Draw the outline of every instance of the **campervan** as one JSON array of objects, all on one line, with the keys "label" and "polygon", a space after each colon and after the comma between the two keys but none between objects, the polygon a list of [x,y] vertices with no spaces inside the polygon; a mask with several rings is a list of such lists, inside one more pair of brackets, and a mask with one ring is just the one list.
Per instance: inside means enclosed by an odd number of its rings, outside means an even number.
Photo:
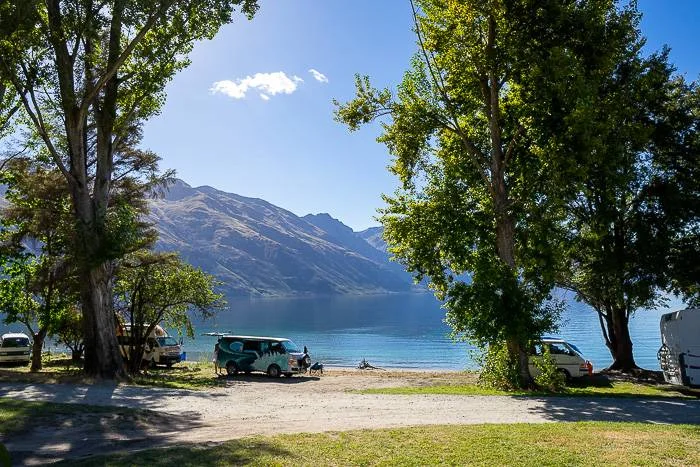
[{"label": "campervan", "polygon": [[[165,329],[157,324],[146,340],[146,344],[142,359],[152,367],[159,365],[166,365],[169,369],[173,364],[181,362],[182,347],[180,343],[173,337],[169,335]],[[120,350],[123,357],[128,358],[132,343],[132,335],[130,323],[119,326],[117,331],[117,335],[120,346]]]},{"label": "campervan", "polygon": [[229,375],[235,375],[240,371],[247,373],[254,371],[266,372],[269,377],[278,377],[282,374],[289,377],[296,373],[305,373],[310,365],[310,359],[305,347],[303,353],[290,339],[271,337],[245,336],[223,335],[218,341],[217,363],[221,368],[225,368]]},{"label": "campervan", "polygon": [[700,309],[686,309],[662,315],[660,322],[661,340],[662,344],[657,355],[666,381],[672,384],[681,385],[700,389]]},{"label": "campervan", "polygon": [[8,333],[2,335],[0,338],[0,362],[16,363],[25,364],[31,361],[31,342],[29,337],[23,333]]},{"label": "campervan", "polygon": [[531,375],[536,376],[540,371],[535,362],[543,356],[547,351],[553,360],[558,371],[563,375],[567,382],[574,378],[592,375],[593,369],[592,363],[584,357],[581,351],[574,345],[562,339],[551,337],[543,337],[533,345],[529,355],[528,368]]}]

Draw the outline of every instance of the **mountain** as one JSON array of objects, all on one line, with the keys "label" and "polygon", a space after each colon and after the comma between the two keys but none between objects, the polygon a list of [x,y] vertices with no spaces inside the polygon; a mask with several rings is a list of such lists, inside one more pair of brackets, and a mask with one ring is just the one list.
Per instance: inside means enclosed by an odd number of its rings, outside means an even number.
[{"label": "mountain", "polygon": [[301,217],[263,200],[223,192],[207,186],[194,188],[182,181],[177,181],[163,198],[151,202],[151,218],[160,234],[157,246],[161,251],[178,251],[184,260],[212,274],[222,282],[226,295],[248,297],[403,292],[415,290],[411,277],[396,264],[389,261],[385,250],[376,248],[378,241],[370,243],[361,235],[327,214],[308,215]]}]

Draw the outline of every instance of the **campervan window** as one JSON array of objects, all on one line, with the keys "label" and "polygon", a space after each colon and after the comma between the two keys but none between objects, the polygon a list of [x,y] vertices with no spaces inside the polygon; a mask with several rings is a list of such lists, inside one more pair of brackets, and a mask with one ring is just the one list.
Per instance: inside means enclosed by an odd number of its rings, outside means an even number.
[{"label": "campervan window", "polygon": [[177,340],[175,338],[171,337],[158,337],[156,340],[161,347],[168,346],[177,346],[178,344]]},{"label": "campervan window", "polygon": [[20,337],[7,337],[2,340],[2,348],[25,347],[29,347],[30,343],[28,338]]},{"label": "campervan window", "polygon": [[258,341],[246,340],[244,343],[243,347],[243,351],[250,351],[259,352],[260,346],[260,342]]},{"label": "campervan window", "polygon": [[290,340],[286,340],[281,342],[281,343],[287,352],[288,353],[301,353],[301,352],[298,348],[295,343]]}]

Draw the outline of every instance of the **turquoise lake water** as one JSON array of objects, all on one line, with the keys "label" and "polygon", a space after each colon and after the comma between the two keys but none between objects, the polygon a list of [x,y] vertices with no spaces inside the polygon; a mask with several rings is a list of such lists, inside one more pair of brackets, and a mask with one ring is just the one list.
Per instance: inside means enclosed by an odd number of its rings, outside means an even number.
[{"label": "turquoise lake water", "polygon": [[[225,332],[248,335],[260,335],[291,338],[301,347],[307,345],[313,360],[332,366],[355,367],[363,358],[376,366],[389,368],[420,369],[444,369],[459,370],[476,368],[470,357],[470,345],[449,339],[450,328],[443,322],[445,312],[431,294],[405,294],[407,295],[345,296],[287,299],[243,300],[229,300],[229,309],[220,311],[216,317],[205,321],[194,319],[196,334],[194,339],[185,338],[184,347],[188,360],[210,360],[216,338],[200,334],[207,332]],[[563,316],[560,329],[556,334],[575,344],[594,365],[596,370],[608,366],[612,360],[603,340],[597,316],[593,310],[582,304],[574,302],[572,295],[566,295],[570,307]],[[639,312],[634,315],[630,324],[637,364],[647,369],[659,369],[656,353],[660,345],[659,321],[661,314],[683,308],[682,304],[675,301],[670,308]],[[0,323],[0,332],[18,331],[25,332],[23,325],[15,324],[8,326]]]},{"label": "turquoise lake water", "polygon": [[[450,328],[443,322],[444,311],[432,295],[408,294],[400,295],[251,300],[235,300],[229,302],[230,309],[207,321],[195,321],[197,335],[194,340],[185,339],[185,349],[189,359],[209,359],[216,338],[199,335],[206,332],[223,332],[247,335],[260,335],[292,338],[300,347],[307,345],[313,361],[320,361],[326,365],[355,367],[363,358],[376,366],[390,368],[414,368],[462,370],[476,368],[470,356],[471,347],[465,343],[452,341],[449,337]],[[608,366],[612,360],[603,340],[597,316],[593,310],[582,304],[574,302],[571,295],[566,295],[570,306],[563,316],[560,329],[556,334],[577,345],[597,370]],[[630,322],[635,358],[639,366],[650,369],[659,369],[656,353],[660,346],[659,321],[661,315],[670,309],[637,312]]]}]

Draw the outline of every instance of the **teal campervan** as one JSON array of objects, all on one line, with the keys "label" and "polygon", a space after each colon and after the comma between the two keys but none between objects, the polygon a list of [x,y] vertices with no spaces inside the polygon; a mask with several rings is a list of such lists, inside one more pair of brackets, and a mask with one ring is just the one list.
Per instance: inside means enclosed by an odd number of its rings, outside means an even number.
[{"label": "teal campervan", "polygon": [[289,377],[296,373],[304,373],[310,365],[310,358],[308,354],[300,350],[293,341],[284,338],[249,336],[242,336],[226,335],[219,338],[218,343],[219,348],[217,356],[218,365],[226,370],[229,375],[234,375],[240,372],[249,373],[255,371],[263,372],[272,377],[278,377],[282,375]]}]

